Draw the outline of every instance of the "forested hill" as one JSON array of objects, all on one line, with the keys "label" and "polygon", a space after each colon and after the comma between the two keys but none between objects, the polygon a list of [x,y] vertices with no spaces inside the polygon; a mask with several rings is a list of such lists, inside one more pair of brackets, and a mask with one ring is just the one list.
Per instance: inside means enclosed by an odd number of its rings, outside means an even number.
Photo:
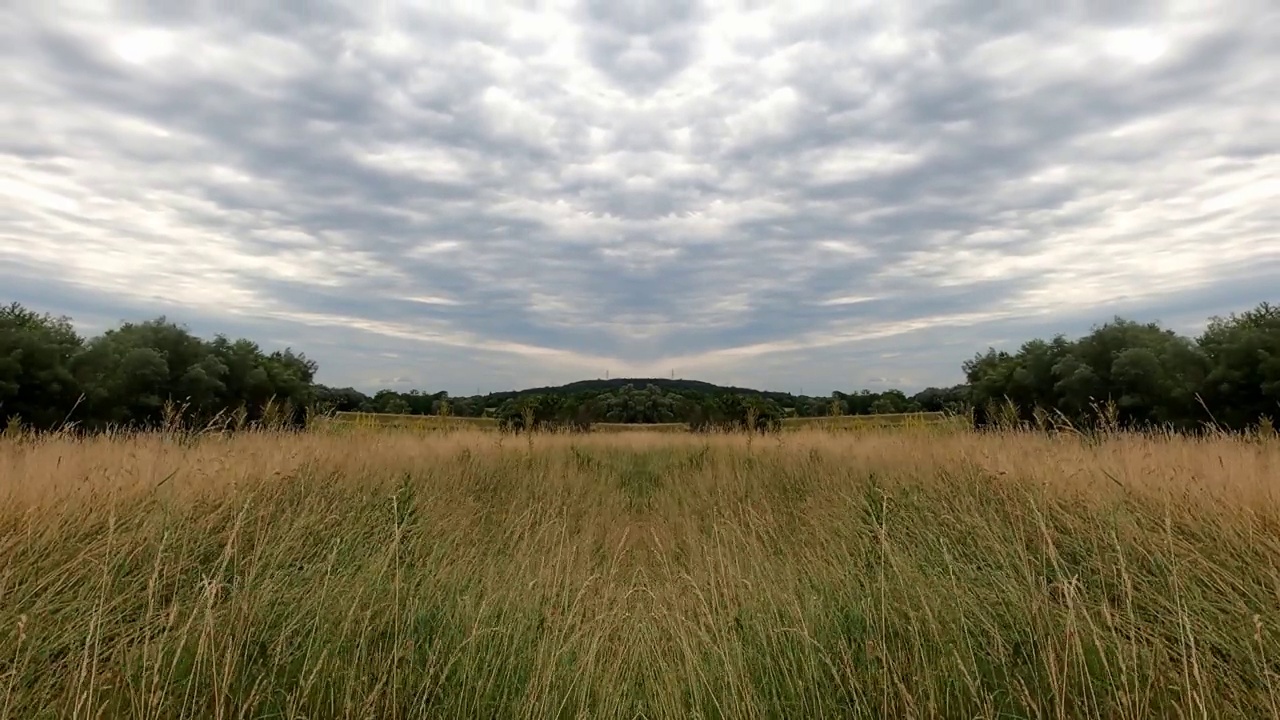
[{"label": "forested hill", "polygon": [[654,387],[666,392],[690,392],[704,394],[732,394],[755,395],[776,398],[791,397],[789,393],[753,389],[734,386],[725,386],[698,380],[663,378],[611,378],[575,381],[567,384],[493,393],[488,397],[505,399],[528,395],[541,394],[562,396],[585,392],[611,392],[627,386],[638,387]]}]

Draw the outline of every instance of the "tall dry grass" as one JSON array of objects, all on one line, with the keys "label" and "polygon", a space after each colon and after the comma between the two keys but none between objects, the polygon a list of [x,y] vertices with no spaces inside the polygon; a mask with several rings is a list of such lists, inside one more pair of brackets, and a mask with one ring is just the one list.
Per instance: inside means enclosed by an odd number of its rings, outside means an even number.
[{"label": "tall dry grass", "polygon": [[1114,436],[1097,443],[1067,436],[794,432],[775,438],[644,433],[517,438],[475,431],[430,437],[398,433],[212,435],[194,440],[168,436],[0,441],[0,717],[203,718],[618,717],[1262,718],[1280,714],[1280,503],[1280,443],[1270,440]]}]

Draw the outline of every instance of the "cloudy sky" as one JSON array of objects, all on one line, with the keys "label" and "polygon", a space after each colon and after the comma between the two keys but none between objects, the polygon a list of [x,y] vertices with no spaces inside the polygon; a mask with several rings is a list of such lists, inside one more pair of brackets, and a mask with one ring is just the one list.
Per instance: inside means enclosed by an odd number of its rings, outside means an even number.
[{"label": "cloudy sky", "polygon": [[1081,333],[1117,314],[1196,333],[1206,318],[1280,299],[1280,8],[1273,0],[1081,3],[1050,11],[1044,3],[726,3],[635,0],[521,4],[414,2],[10,2],[0,10],[0,297],[73,318],[85,332],[164,314],[207,337],[218,331],[302,350],[322,363],[320,379],[331,384],[476,392],[604,376],[679,376],[811,393],[957,382],[962,361],[988,346],[1011,347],[1030,337]]}]

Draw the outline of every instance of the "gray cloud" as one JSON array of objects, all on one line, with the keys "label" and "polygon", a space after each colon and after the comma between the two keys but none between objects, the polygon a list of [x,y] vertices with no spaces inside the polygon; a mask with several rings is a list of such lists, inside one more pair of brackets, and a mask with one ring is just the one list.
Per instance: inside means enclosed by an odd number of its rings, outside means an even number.
[{"label": "gray cloud", "polygon": [[9,297],[95,325],[165,313],[206,334],[222,331],[300,347],[322,361],[322,380],[365,387],[414,383],[461,392],[556,382],[604,374],[667,374],[812,391],[899,382],[911,387],[956,381],[960,362],[988,345],[1086,329],[1118,312],[1192,331],[1208,316],[1266,300],[1280,274],[1280,43],[1280,11],[1267,2],[1094,4],[1057,12],[961,1],[885,7],[778,4],[754,9],[681,2],[608,3],[585,0],[535,14],[512,7],[480,13],[463,4],[253,3],[233,10],[158,2],[74,12],[25,1],[0,12],[0,55],[11,70],[0,82],[0,285]]},{"label": "gray cloud", "polygon": [[635,93],[648,93],[660,88],[691,63],[698,51],[699,28],[696,21],[702,15],[700,3],[677,0],[655,0],[650,2],[620,3],[603,0],[584,0],[581,15],[586,36],[586,54],[593,66],[610,78],[616,85]]}]

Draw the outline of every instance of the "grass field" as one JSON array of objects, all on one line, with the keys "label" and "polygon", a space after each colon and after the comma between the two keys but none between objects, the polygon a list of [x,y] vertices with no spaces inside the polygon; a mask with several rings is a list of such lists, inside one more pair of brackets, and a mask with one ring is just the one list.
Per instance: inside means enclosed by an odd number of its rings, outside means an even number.
[{"label": "grass field", "polygon": [[959,429],[967,429],[971,427],[971,418],[964,416],[950,415],[940,412],[921,412],[917,413],[901,413],[866,415],[849,415],[826,417],[785,418],[782,423],[784,429],[808,429],[841,430],[855,429],[917,427],[924,426],[937,427],[947,426]]},{"label": "grass field", "polygon": [[[806,429],[845,430],[913,426],[950,426],[961,429],[969,428],[969,418],[950,416],[940,412],[922,412],[852,416],[785,418],[781,427],[788,430]],[[322,420],[321,424],[327,427],[347,428],[353,426],[365,428],[399,427],[428,430],[497,429],[499,424],[495,418],[412,415],[379,413],[339,412]],[[683,432],[688,430],[687,422],[649,424],[596,422],[591,426],[595,432]]]},{"label": "grass field", "polygon": [[1105,439],[881,430],[853,435],[808,429],[769,437],[639,433],[510,437],[471,429],[428,436],[360,430],[339,434],[0,440],[0,717],[485,718],[1274,718],[1280,701],[1280,441],[1117,436]]},{"label": "grass field", "polygon": [[398,426],[438,430],[443,429],[496,429],[498,425],[497,419],[484,417],[468,417],[380,413],[338,412],[323,421],[344,427],[350,425],[365,428],[378,428],[390,426]]},{"label": "grass field", "polygon": [[689,431],[688,423],[679,422],[677,423],[650,423],[646,424],[632,423],[593,423],[590,429],[594,432],[609,432],[613,433],[622,432],[678,433],[683,434]]}]

